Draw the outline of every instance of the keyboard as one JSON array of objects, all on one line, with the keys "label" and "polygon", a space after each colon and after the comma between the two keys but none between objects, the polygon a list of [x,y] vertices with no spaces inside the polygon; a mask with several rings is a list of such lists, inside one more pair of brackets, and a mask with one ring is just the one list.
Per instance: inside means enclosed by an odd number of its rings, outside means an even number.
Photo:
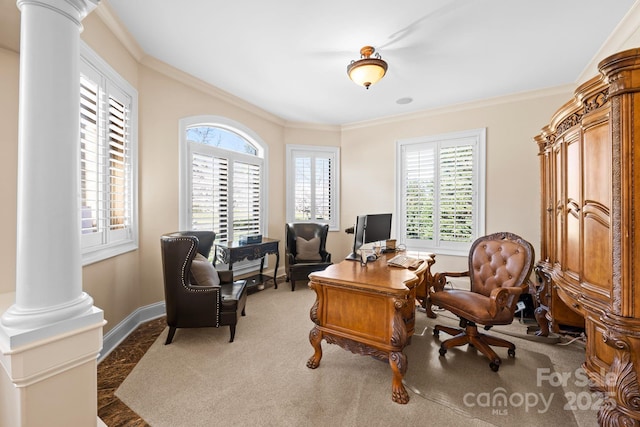
[{"label": "keyboard", "polygon": [[421,265],[423,260],[406,256],[407,255],[397,255],[387,261],[388,265],[397,267],[414,269]]}]

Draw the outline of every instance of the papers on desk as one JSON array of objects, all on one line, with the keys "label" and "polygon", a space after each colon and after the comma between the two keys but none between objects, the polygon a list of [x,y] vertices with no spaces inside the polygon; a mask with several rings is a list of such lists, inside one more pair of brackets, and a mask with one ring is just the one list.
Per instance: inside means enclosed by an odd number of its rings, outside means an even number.
[{"label": "papers on desk", "polygon": [[411,257],[404,255],[398,255],[386,261],[389,266],[412,269],[416,269],[422,264],[423,260],[421,259]]}]

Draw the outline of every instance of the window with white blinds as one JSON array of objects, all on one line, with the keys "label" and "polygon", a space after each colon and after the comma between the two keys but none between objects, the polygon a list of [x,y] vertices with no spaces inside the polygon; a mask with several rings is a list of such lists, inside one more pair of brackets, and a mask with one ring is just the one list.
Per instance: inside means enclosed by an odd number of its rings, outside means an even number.
[{"label": "window with white blinds", "polygon": [[287,206],[286,210],[287,222],[316,222],[329,224],[330,230],[339,230],[339,186],[339,148],[335,147],[292,145],[287,145]]},{"label": "window with white blinds", "polygon": [[[255,134],[240,124],[224,118],[213,116],[199,116],[180,120],[182,139],[181,144],[180,229],[202,230],[213,230],[216,234],[216,241],[238,241],[242,235],[266,234],[266,188],[265,146]],[[244,264],[240,263],[233,269],[242,273]],[[246,262],[244,268],[254,267],[255,262]]]},{"label": "window with white blinds", "polygon": [[137,148],[137,91],[82,42],[80,68],[80,172],[82,253],[84,265],[114,256],[137,248],[137,197],[136,188]]},{"label": "window with white blinds", "polygon": [[397,177],[398,193],[397,209],[400,214],[398,236],[410,249],[431,251],[445,254],[466,255],[472,242],[484,233],[485,168],[486,132],[484,128],[470,131],[399,141],[397,145],[398,157]]}]

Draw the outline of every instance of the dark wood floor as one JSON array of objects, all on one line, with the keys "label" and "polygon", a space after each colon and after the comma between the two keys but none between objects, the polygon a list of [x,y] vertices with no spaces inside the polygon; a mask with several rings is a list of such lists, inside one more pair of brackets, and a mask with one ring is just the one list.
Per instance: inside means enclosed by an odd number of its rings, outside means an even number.
[{"label": "dark wood floor", "polygon": [[98,416],[108,427],[127,426],[148,426],[148,424],[114,395],[115,391],[128,375],[166,326],[166,321],[164,317],[142,324],[132,333],[98,365],[97,373],[98,411]]}]

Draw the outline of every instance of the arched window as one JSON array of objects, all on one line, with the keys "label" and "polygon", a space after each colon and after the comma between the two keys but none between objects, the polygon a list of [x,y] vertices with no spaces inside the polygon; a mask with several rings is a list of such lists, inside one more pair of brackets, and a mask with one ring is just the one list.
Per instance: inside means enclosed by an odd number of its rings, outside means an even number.
[{"label": "arched window", "polygon": [[243,235],[266,234],[267,193],[266,182],[266,146],[254,132],[241,124],[222,117],[212,116],[198,116],[181,119],[180,127],[180,228],[184,230],[213,230],[216,234],[216,241],[236,241]]}]

